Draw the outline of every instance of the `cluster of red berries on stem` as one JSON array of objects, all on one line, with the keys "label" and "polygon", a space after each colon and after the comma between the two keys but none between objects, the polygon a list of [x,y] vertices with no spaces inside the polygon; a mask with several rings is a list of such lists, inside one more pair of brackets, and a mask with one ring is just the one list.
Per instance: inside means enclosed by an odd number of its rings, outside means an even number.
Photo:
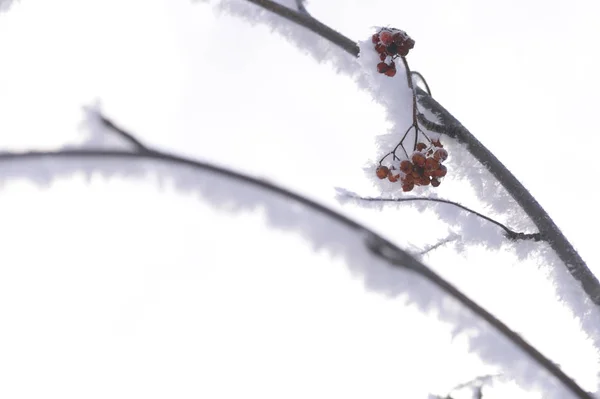
[{"label": "cluster of red berries on stem", "polygon": [[429,146],[421,142],[417,144],[416,152],[415,150],[409,159],[401,160],[397,168],[394,164],[389,166],[380,165],[377,169],[376,174],[379,179],[388,179],[391,183],[400,182],[404,192],[412,191],[415,186],[429,186],[437,187],[441,184],[441,180],[447,173],[447,169],[443,162],[448,158],[448,153],[439,140],[432,140]]},{"label": "cluster of red berries on stem", "polygon": [[372,41],[379,56],[381,61],[377,66],[378,72],[391,77],[395,76],[396,72],[396,67],[394,59],[400,56],[405,57],[414,46],[415,42],[404,31],[393,28],[383,28],[372,36]]}]

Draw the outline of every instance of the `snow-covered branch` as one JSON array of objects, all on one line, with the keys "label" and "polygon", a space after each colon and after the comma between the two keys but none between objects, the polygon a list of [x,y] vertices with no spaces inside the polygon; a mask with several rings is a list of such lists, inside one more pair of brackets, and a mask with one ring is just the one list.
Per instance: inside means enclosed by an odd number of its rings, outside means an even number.
[{"label": "snow-covered branch", "polygon": [[431,202],[448,204],[461,209],[493,224],[504,230],[506,237],[511,240],[528,240],[537,241],[544,240],[544,237],[539,233],[530,233],[518,232],[495,220],[483,214],[454,201],[431,197],[410,197],[394,198],[372,197],[364,197],[346,190],[342,190],[338,193],[338,197],[344,197],[367,202],[392,202],[399,203],[422,202]]},{"label": "snow-covered branch", "polygon": [[310,30],[325,39],[338,46],[350,54],[356,57],[359,53],[359,46],[352,40],[337,31],[322,23],[312,16],[305,12],[293,10],[274,1],[268,0],[245,0],[250,3],[254,4],[276,14]]},{"label": "snow-covered branch", "polygon": [[[425,128],[432,127],[432,129],[449,136],[464,144],[471,155],[485,167],[504,188],[535,224],[541,235],[545,238],[564,264],[572,277],[578,281],[588,298],[596,305],[600,307],[600,281],[591,271],[583,259],[544,209],[533,196],[493,153],[489,150],[440,104],[423,90],[417,89],[419,104],[437,117],[441,123],[428,125],[425,116],[418,115],[420,121]],[[359,49],[357,43],[312,17],[269,0],[245,0],[260,7],[308,29],[323,38],[338,46],[354,57],[358,57]]]},{"label": "snow-covered branch", "polygon": [[[532,373],[531,366],[527,366],[528,373],[515,376],[522,383],[531,385],[533,380],[548,375],[553,377],[552,381],[548,381],[544,384],[547,397],[562,398],[567,392],[575,398],[591,399],[591,396],[552,362],[507,326],[417,259],[369,229],[333,210],[295,193],[266,181],[207,163],[150,148],[144,146],[144,150],[90,149],[66,149],[54,151],[6,152],[0,153],[0,163],[15,163],[28,160],[40,161],[47,160],[124,160],[135,161],[144,160],[190,168],[199,172],[206,172],[265,191],[305,207],[327,219],[328,224],[340,225],[347,232],[351,232],[356,236],[371,262],[381,263],[390,271],[413,272],[401,275],[388,274],[379,284],[385,280],[386,290],[393,292],[412,288],[409,294],[426,306],[436,305],[443,318],[446,311],[459,318],[452,320],[469,321],[479,331],[473,338],[478,344],[473,347],[483,357],[505,365],[510,356],[485,347],[487,341],[485,328],[478,326],[477,320],[483,320],[496,333],[512,344],[524,355],[544,370],[544,374]],[[445,298],[436,299],[430,288],[409,277],[414,273],[426,282],[468,309],[467,313],[456,315],[459,310],[449,304]],[[105,127],[130,140],[140,141],[101,114],[99,118]],[[500,344],[507,351],[513,350],[510,345],[506,347]],[[343,235],[341,231],[332,236]],[[534,381],[532,385],[538,385],[539,381]],[[407,286],[406,279],[412,280]],[[506,372],[511,371],[510,364]],[[353,249],[357,244],[353,242]]]}]

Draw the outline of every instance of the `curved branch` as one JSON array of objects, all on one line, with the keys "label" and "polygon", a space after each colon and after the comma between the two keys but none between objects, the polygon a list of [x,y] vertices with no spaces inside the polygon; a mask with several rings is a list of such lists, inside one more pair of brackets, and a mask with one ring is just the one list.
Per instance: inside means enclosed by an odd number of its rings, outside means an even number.
[{"label": "curved branch", "polygon": [[[422,124],[427,128],[432,127],[441,133],[446,134],[465,144],[468,150],[500,183],[515,200],[536,226],[541,234],[565,265],[572,276],[579,281],[583,289],[594,304],[600,306],[600,282],[588,267],[587,264],[537,200],[491,151],[487,148],[456,119],[435,100],[421,91],[420,96],[421,104],[440,118],[442,125],[431,122]],[[427,118],[422,117],[420,121]]]},{"label": "curved branch", "polygon": [[230,179],[246,183],[292,200],[328,217],[356,231],[365,233],[366,237],[365,244],[371,252],[393,266],[401,268],[408,268],[421,276],[461,303],[476,315],[484,320],[503,336],[518,347],[526,354],[558,380],[576,397],[582,399],[594,399],[551,361],[528,343],[523,338],[452,285],[412,256],[377,234],[358,223],[331,209],[302,196],[270,183],[234,171],[196,160],[151,149],[144,152],[134,152],[118,150],[96,149],[66,149],[58,151],[34,151],[19,153],[4,152],[0,154],[0,162],[13,162],[21,160],[28,160],[49,158],[58,159],[108,159],[149,160],[183,166],[187,166],[197,170],[208,171]]},{"label": "curved branch", "polygon": [[431,90],[426,80],[422,74],[420,72],[416,71],[411,71],[411,75],[413,75],[417,76],[420,80],[425,85],[426,91],[429,96],[431,96]]},{"label": "curved branch", "polygon": [[359,47],[356,42],[317,20],[313,16],[296,11],[270,0],[245,0],[251,3],[263,8],[306,28],[327,40],[335,44],[353,56],[357,57],[359,53]]},{"label": "curved branch", "polygon": [[540,233],[526,233],[514,231],[505,225],[481,213],[459,203],[449,200],[436,198],[424,197],[390,198],[372,197],[362,197],[350,192],[346,192],[340,195],[369,202],[415,202],[422,201],[442,203],[449,204],[464,210],[477,216],[499,227],[505,231],[506,237],[512,240],[525,240],[542,241],[544,239]]},{"label": "curved branch", "polygon": [[[499,161],[497,157],[469,132],[465,127],[434,99],[417,87],[420,103],[440,118],[442,125],[440,132],[456,139],[466,145],[469,152],[483,165],[487,168],[490,172],[515,200],[533,222],[566,267],[569,273],[580,283],[583,290],[595,305],[600,306],[600,281],[591,271],[583,259],[545,210],[515,176]],[[342,48],[350,54],[357,57],[359,53],[358,45],[350,39],[313,18],[295,11],[269,0],[245,0],[279,15],[308,29]]]}]

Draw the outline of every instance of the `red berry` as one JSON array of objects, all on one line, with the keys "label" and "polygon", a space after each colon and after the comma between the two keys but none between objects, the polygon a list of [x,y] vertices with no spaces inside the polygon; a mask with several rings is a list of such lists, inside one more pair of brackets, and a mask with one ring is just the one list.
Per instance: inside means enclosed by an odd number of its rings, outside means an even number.
[{"label": "red berry", "polygon": [[414,183],[415,178],[411,175],[413,174],[406,174],[401,177],[402,183]]},{"label": "red berry", "polygon": [[442,163],[439,168],[432,173],[433,176],[438,177],[444,177],[447,173],[447,168]]},{"label": "red berry", "polygon": [[381,54],[386,52],[386,46],[380,43],[376,45],[375,48],[376,51]]},{"label": "red berry", "polygon": [[422,151],[426,149],[427,147],[428,146],[424,143],[421,142],[417,144],[416,149],[418,151]]},{"label": "red berry", "polygon": [[386,53],[380,53],[380,57],[379,55],[381,61],[385,61],[387,57],[388,57]]},{"label": "red berry", "polygon": [[440,164],[437,159],[431,158],[427,158],[424,167],[426,172],[431,172],[436,170],[439,169],[440,165]]},{"label": "red berry", "polygon": [[392,41],[392,43],[387,46],[386,47],[386,53],[392,56],[396,55],[398,51],[398,46],[394,43]]},{"label": "red berry", "polygon": [[397,182],[400,178],[400,176],[399,174],[395,174],[390,170],[387,177],[388,177],[388,180],[393,183]]},{"label": "red berry", "polygon": [[372,35],[372,43],[377,44],[379,42],[380,38],[379,37],[379,33],[378,35],[377,33]]},{"label": "red berry", "polygon": [[395,44],[399,46],[403,45],[406,39],[404,34],[402,33],[404,32],[398,32],[393,35],[393,40]]},{"label": "red berry", "polygon": [[431,181],[430,182],[430,177],[426,176],[422,176],[419,180],[419,185],[425,186],[429,185]]},{"label": "red berry", "polygon": [[382,43],[386,46],[392,43],[393,39],[392,34],[388,31],[384,31],[380,33],[380,39]]},{"label": "red berry", "polygon": [[413,168],[413,166],[411,162],[407,160],[403,160],[400,164],[400,169],[403,173],[408,174],[412,172]]},{"label": "red berry", "polygon": [[395,67],[391,67],[386,71],[384,72],[386,76],[392,77],[395,76],[395,75],[397,71]]},{"label": "red berry", "polygon": [[385,73],[388,71],[389,67],[385,62],[381,62],[377,64],[377,69],[379,73]]},{"label": "red berry", "polygon": [[431,179],[431,185],[434,187],[438,187],[441,183],[439,179],[434,177],[434,178]]},{"label": "red berry", "polygon": [[376,171],[376,174],[379,179],[384,179],[388,176],[389,170],[389,168],[385,166],[379,166]]},{"label": "red berry", "polygon": [[426,159],[425,155],[419,152],[414,152],[412,156],[412,162],[416,165],[422,167],[425,165]]},{"label": "red berry", "polygon": [[408,192],[414,189],[414,183],[410,182],[412,183],[406,183],[402,185],[402,189],[404,192]]},{"label": "red berry", "polygon": [[414,165],[413,168],[413,170],[411,174],[415,179],[417,179],[424,175],[424,168],[416,165]]},{"label": "red berry", "polygon": [[441,148],[440,148],[435,151],[433,156],[436,161],[442,162],[446,160],[448,156],[448,153],[445,149]]}]

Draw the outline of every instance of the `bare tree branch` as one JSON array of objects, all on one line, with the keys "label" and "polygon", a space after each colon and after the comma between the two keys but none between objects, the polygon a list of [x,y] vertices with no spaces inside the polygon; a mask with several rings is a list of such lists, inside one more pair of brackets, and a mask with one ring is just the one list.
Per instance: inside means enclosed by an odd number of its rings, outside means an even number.
[{"label": "bare tree branch", "polygon": [[[515,200],[533,222],[564,264],[569,272],[581,285],[584,291],[594,304],[600,306],[600,281],[591,271],[583,259],[559,228],[533,196],[522,184],[498,159],[494,154],[490,151],[441,105],[434,99],[418,88],[420,104],[439,117],[442,122],[440,132],[456,139],[460,142],[465,143],[469,152],[483,165],[487,168],[490,172]],[[355,42],[324,24],[311,17],[288,8],[269,0],[247,0],[247,1],[281,16],[306,28],[335,44],[355,57],[359,55],[359,47]],[[423,122],[423,118],[418,119],[426,126]]]},{"label": "bare tree branch", "polygon": [[475,215],[499,227],[504,230],[506,237],[512,240],[527,240],[540,241],[544,239],[540,233],[526,233],[514,231],[505,225],[483,214],[454,201],[436,198],[424,197],[389,198],[375,197],[362,197],[347,191],[338,195],[369,202],[395,202],[399,203],[406,202],[415,202],[422,201],[442,203],[448,204],[457,207]]},{"label": "bare tree branch", "polygon": [[[134,160],[148,160],[193,168],[197,170],[206,171],[237,181],[242,182],[294,201],[343,225],[366,236],[364,243],[369,251],[393,267],[411,270],[427,280],[451,297],[455,299],[480,318],[484,320],[504,337],[518,347],[528,356],[564,385],[578,399],[594,399],[591,395],[585,391],[556,365],[503,323],[417,259],[369,229],[337,212],[300,195],[266,181],[207,163],[153,149],[145,151],[131,151],[100,149],[64,149],[56,151],[0,152],[0,162],[15,162],[20,160],[53,159],[88,159],[92,160],[109,159]],[[116,125],[106,118],[104,118],[107,127],[111,128]]]}]

